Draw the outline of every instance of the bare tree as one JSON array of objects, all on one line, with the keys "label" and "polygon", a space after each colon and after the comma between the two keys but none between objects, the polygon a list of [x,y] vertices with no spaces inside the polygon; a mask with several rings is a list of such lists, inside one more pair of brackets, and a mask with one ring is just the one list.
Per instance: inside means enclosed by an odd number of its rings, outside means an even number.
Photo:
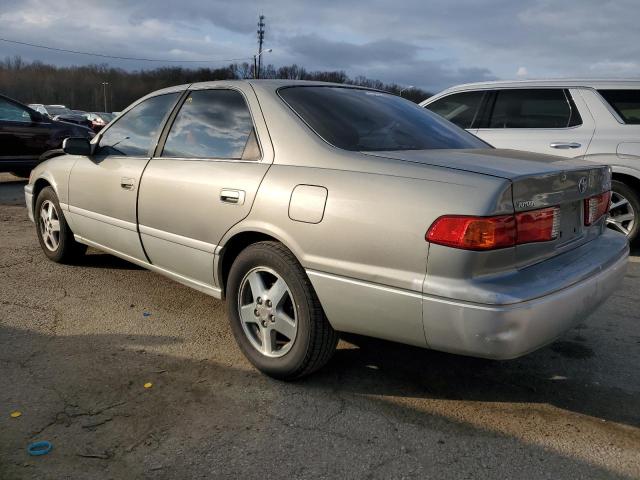
[{"label": "bare tree", "polygon": [[[0,61],[0,92],[26,103],[63,104],[71,108],[89,111],[99,111],[103,109],[103,81],[108,83],[107,98],[111,99],[111,109],[115,111],[121,110],[134,101],[152,91],[174,85],[214,80],[253,78],[253,65],[246,62],[213,69],[209,68],[188,69],[180,67],[162,67],[151,70],[129,71],[103,64],[85,66],[59,67],[38,62],[27,63],[19,55]],[[395,84],[388,84],[361,76],[350,79],[344,71],[315,71],[311,72],[296,64],[278,67],[270,64],[263,67],[262,77],[303,80],[313,80],[366,86],[399,94],[400,87]],[[418,88],[404,91],[403,96],[419,102],[430,94]]]}]

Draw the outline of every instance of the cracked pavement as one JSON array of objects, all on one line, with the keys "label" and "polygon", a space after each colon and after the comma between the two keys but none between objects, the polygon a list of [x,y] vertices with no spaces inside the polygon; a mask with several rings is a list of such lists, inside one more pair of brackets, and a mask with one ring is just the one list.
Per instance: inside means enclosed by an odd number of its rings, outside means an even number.
[{"label": "cracked pavement", "polygon": [[[515,361],[497,362],[462,357],[354,336],[344,337],[331,364],[310,378],[289,385],[266,377],[254,371],[236,347],[221,302],[111,256],[92,250],[81,264],[69,267],[49,262],[42,253],[22,202],[23,182],[0,173],[0,479],[81,479],[272,478],[475,478],[640,478],[640,259],[635,252],[622,288],[601,308],[547,348]],[[50,454],[38,458],[26,455],[28,443],[46,439],[54,445]],[[12,410],[21,410],[21,418],[9,418]]]}]

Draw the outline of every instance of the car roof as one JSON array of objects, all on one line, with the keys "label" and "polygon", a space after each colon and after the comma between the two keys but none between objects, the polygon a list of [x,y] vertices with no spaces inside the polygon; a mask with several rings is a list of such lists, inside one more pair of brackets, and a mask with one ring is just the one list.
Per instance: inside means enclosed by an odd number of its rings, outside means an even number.
[{"label": "car roof", "polygon": [[2,98],[8,101],[19,105],[29,109],[32,110],[34,109],[28,105],[23,103],[23,102],[17,100],[6,95],[0,94],[0,98]]},{"label": "car roof", "polygon": [[355,85],[329,82],[302,80],[260,79],[235,79],[231,80],[220,80],[200,82],[178,85],[154,91],[139,99],[124,110],[123,111],[130,109],[138,103],[152,97],[170,93],[181,92],[187,89],[199,89],[214,88],[218,86],[223,86],[230,87],[244,85],[249,85],[255,89],[260,90],[274,92],[282,87],[293,86],[311,86],[336,87],[371,90],[386,93],[390,93],[371,88]]},{"label": "car roof", "polygon": [[227,85],[250,84],[256,86],[260,86],[275,89],[286,86],[330,86],[352,88],[367,88],[354,85],[331,82],[304,80],[272,79],[244,79],[240,80],[220,80],[194,83],[188,86],[191,88],[200,88],[209,86],[213,86],[221,84]]},{"label": "car roof", "polygon": [[561,78],[557,79],[520,80],[504,81],[492,81],[471,83],[463,84],[451,87],[441,93],[468,90],[499,88],[547,87],[567,88],[576,87],[582,87],[600,89],[611,89],[640,88],[640,80],[636,79],[588,79]]}]

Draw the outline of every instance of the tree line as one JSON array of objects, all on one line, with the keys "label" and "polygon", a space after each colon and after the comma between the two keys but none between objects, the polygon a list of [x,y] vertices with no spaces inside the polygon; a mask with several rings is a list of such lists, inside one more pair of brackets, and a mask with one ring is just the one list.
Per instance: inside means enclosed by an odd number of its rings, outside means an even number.
[{"label": "tree line", "polygon": [[[0,93],[25,103],[62,104],[70,108],[87,111],[104,111],[106,102],[106,111],[120,111],[137,99],[153,91],[170,86],[205,81],[254,78],[254,65],[247,63],[234,63],[221,68],[203,68],[163,67],[147,70],[129,71],[104,64],[81,66],[59,67],[39,62],[25,62],[21,57],[17,56],[0,61]],[[296,64],[278,67],[270,64],[261,68],[260,78],[324,81],[364,86],[399,94],[402,86],[392,83],[386,83],[361,76],[351,78],[343,71],[310,71]],[[419,103],[431,94],[413,87],[402,92],[402,96]]]}]

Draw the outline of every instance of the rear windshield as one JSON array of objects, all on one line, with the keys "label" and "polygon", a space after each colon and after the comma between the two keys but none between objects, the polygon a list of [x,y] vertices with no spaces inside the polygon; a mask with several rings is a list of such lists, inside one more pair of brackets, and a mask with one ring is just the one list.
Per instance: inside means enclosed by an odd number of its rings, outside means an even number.
[{"label": "rear windshield", "polygon": [[620,89],[622,90],[599,90],[599,92],[611,106],[626,124],[640,124],[640,90]]},{"label": "rear windshield", "polygon": [[317,134],[330,144],[346,150],[357,151],[381,151],[449,149],[488,148],[487,144],[451,123],[409,101],[396,96],[380,92],[362,89],[317,86],[309,87],[296,86],[279,89],[279,95]]}]

